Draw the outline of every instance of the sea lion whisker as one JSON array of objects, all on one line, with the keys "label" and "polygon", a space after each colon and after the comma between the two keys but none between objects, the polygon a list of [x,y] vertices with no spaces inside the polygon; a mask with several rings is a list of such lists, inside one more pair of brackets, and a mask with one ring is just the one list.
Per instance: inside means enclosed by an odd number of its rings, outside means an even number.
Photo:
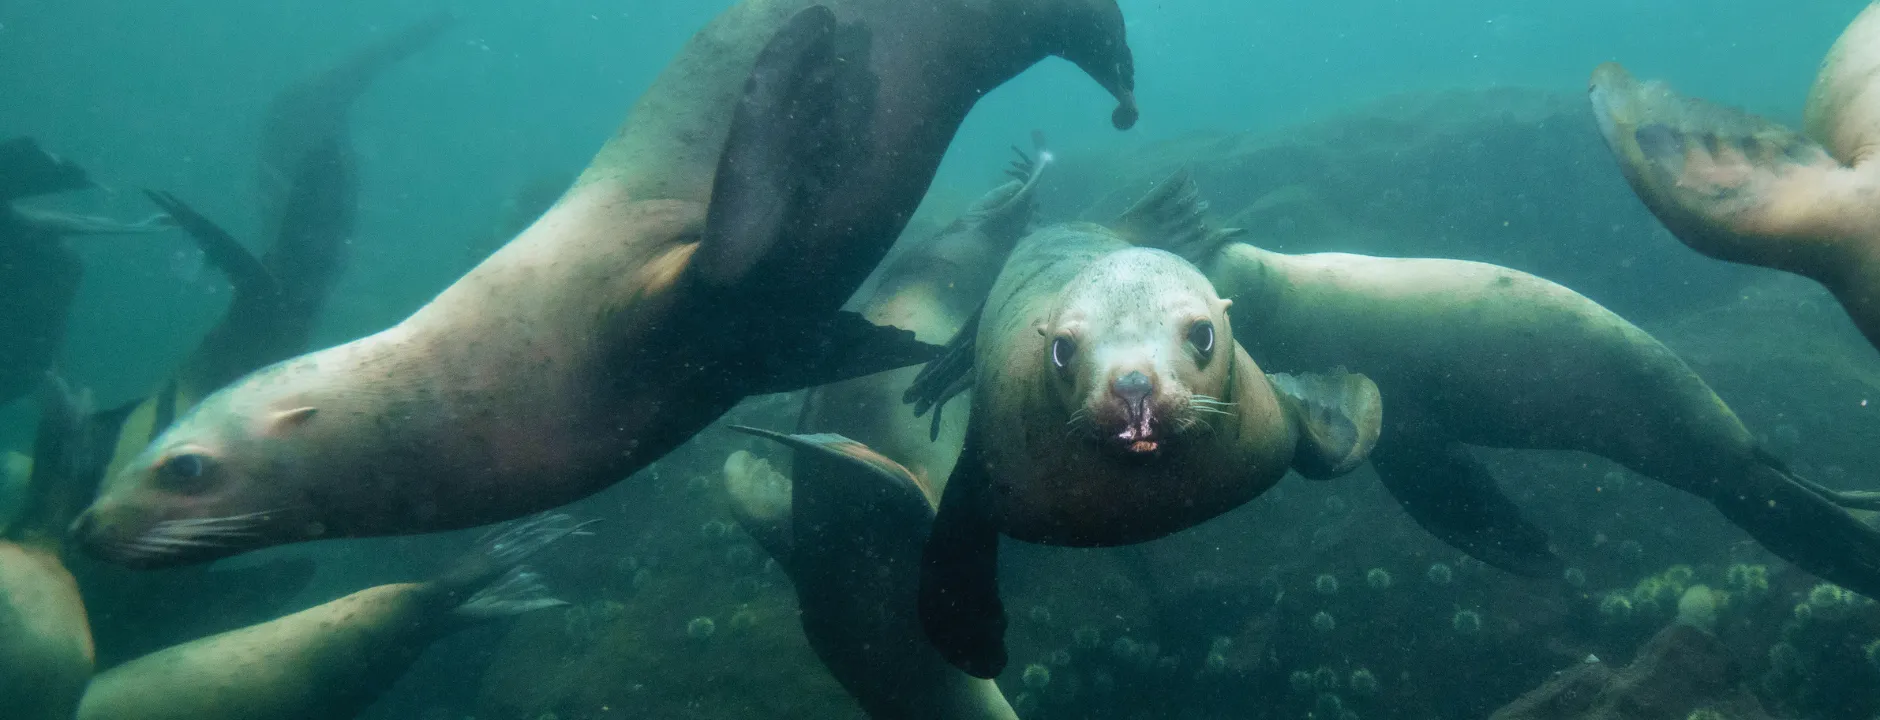
[{"label": "sea lion whisker", "polygon": [[156,547],[184,549],[188,548],[219,547],[226,546],[223,543],[208,539],[176,536],[170,535],[147,535],[138,539],[138,543]]}]

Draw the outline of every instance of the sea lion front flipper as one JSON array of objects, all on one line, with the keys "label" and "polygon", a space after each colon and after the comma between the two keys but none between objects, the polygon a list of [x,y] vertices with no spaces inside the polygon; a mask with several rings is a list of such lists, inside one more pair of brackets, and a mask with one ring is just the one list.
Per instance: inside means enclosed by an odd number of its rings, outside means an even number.
[{"label": "sea lion front flipper", "polygon": [[801,267],[804,256],[814,257],[822,248],[805,247],[809,236],[828,234],[807,232],[846,168],[866,144],[876,81],[867,71],[865,58],[851,57],[856,43],[866,43],[866,29],[840,26],[832,10],[816,4],[794,14],[762,49],[744,85],[714,177],[703,236],[689,269],[711,291],[730,295],[727,302],[750,298],[777,299],[804,282],[796,273],[779,270]]},{"label": "sea lion front flipper", "polygon": [[765,371],[750,379],[747,394],[760,395],[818,386],[927,362],[942,352],[942,348],[918,341],[913,332],[890,326],[875,325],[858,313],[843,311],[829,316],[792,345],[777,349],[768,359]]},{"label": "sea lion front flipper", "polygon": [[1437,539],[1491,566],[1527,578],[1559,577],[1565,563],[1551,550],[1547,533],[1531,523],[1501,490],[1492,474],[1462,444],[1416,431],[1414,423],[1397,430],[1377,446],[1369,458],[1381,482],[1411,518]]},{"label": "sea lion front flipper", "polygon": [[1377,386],[1365,375],[1346,372],[1341,368],[1330,373],[1268,374],[1268,380],[1297,423],[1299,440],[1292,467],[1307,478],[1325,479],[1345,474],[1364,462],[1376,443],[1381,432],[1382,402]]},{"label": "sea lion front flipper", "polygon": [[730,429],[769,439],[799,451],[813,452],[851,463],[899,487],[912,489],[933,502],[935,494],[930,486],[904,466],[862,443],[835,433],[789,434],[744,425],[730,425]]},{"label": "sea lion front flipper", "polygon": [[944,490],[937,515],[922,554],[918,611],[927,637],[944,659],[972,676],[984,679],[995,678],[1007,664],[1007,653],[1003,642],[1006,620],[998,587],[998,555],[1000,532],[994,514],[992,480],[978,450],[978,432],[970,427],[964,447]]},{"label": "sea lion front flipper", "polygon": [[941,352],[940,356],[928,362],[903,394],[902,403],[914,405],[915,416],[919,417],[932,408],[934,415],[930,432],[930,440],[937,440],[941,425],[941,410],[947,401],[971,387],[974,376],[976,353],[976,339],[984,307],[984,302],[966,320]]},{"label": "sea lion front flipper", "polygon": [[225,274],[237,293],[273,293],[279,288],[276,280],[262,262],[226,231],[172,194],[160,191],[145,190],[145,196],[162,209],[196,242],[207,260]]},{"label": "sea lion front flipper", "polygon": [[1678,239],[1699,252],[1717,259],[1780,269],[1823,280],[1847,269],[1846,241],[1869,233],[1879,217],[1869,199],[1871,186],[1822,147],[1793,130],[1739,110],[1680,95],[1660,82],[1640,83],[1616,63],[1606,63],[1593,72],[1589,95],[1599,126],[1624,175],[1642,201]]},{"label": "sea lion front flipper", "polygon": [[94,184],[84,170],[73,162],[57,157],[43,150],[34,138],[22,136],[0,141],[0,205],[21,198],[92,188]]},{"label": "sea lion front flipper", "polygon": [[1203,199],[1189,169],[1185,167],[1176,171],[1110,224],[1118,234],[1137,246],[1165,250],[1179,256],[1201,268],[1223,246],[1242,233],[1240,229],[1215,229],[1207,222],[1206,214],[1209,204]]}]

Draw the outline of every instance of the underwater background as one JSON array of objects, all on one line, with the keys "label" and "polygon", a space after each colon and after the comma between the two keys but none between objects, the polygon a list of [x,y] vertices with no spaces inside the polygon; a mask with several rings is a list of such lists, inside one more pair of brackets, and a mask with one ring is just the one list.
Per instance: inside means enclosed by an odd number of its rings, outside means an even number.
[{"label": "underwater background", "polygon": [[[1796,472],[1839,487],[1880,489],[1880,360],[1818,286],[1777,272],[1709,261],[1675,241],[1633,196],[1600,138],[1584,97],[1587,74],[1605,60],[1793,126],[1822,53],[1860,7],[1856,2],[1270,2],[1124,0],[1143,120],[1124,134],[1107,125],[1110,97],[1055,58],[989,94],[967,119],[907,236],[932,234],[994,183],[1013,146],[1041,130],[1063,165],[1044,181],[1039,206],[1044,219],[1109,218],[1177,167],[1190,166],[1216,217],[1269,249],[1479,259],[1539,274],[1593,298],[1671,345]],[[1083,550],[1004,544],[1012,665],[1000,683],[1024,718],[1482,718],[1591,655],[1622,668],[1673,618],[1689,585],[1718,588],[1715,661],[1740,674],[1770,717],[1866,719],[1880,714],[1880,609],[1774,559],[1702,502],[1595,457],[1565,452],[1481,451],[1513,497],[1554,538],[1571,569],[1556,581],[1521,580],[1467,560],[1415,526],[1364,469],[1328,484],[1291,480],[1237,511],[1167,539],[1121,549]],[[442,638],[364,718],[861,718],[803,641],[787,580],[731,519],[716,485],[727,454],[744,449],[785,466],[787,453],[719,426],[790,427],[801,394],[755,398],[637,477],[571,507],[604,521],[537,563],[567,607]],[[729,2],[666,0],[486,2],[448,3],[461,22],[377,83],[351,115],[361,171],[359,232],[313,345],[335,344],[396,323],[461,275],[553,200],[682,43]],[[170,190],[248,239],[255,227],[251,168],[258,126],[270,94],[355,47],[442,7],[434,1],[136,2],[7,0],[0,12],[0,135],[26,135],[84,166],[105,188],[45,200],[44,205],[130,218],[150,214],[140,188]],[[87,269],[61,366],[108,405],[147,391],[167,375],[223,310],[228,285],[181,234],[74,241]],[[417,579],[460,552],[474,532],[375,540],[325,541],[255,552],[218,564],[263,579],[209,614],[159,590],[170,571],[153,572],[149,593],[100,618],[99,670],[167,643],[257,622],[374,584]],[[0,450],[30,446],[34,405],[0,407]],[[1711,690],[1640,684],[1640,693],[1692,697]],[[1563,708],[1526,708],[1509,717],[1580,717]]]}]

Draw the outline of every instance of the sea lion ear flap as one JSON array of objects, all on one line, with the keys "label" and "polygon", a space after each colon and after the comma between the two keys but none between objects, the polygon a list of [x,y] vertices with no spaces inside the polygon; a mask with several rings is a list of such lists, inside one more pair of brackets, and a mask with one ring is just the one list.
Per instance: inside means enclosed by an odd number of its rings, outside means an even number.
[{"label": "sea lion ear flap", "polygon": [[1202,200],[1189,168],[1183,166],[1110,224],[1113,230],[1136,246],[1166,250],[1197,266],[1203,266],[1220,248],[1243,231],[1236,229],[1214,229],[1206,221],[1207,202]]},{"label": "sea lion ear flap", "polygon": [[[1852,173],[1819,145],[1791,129],[1740,110],[1680,95],[1661,82],[1640,83],[1617,63],[1605,63],[1595,70],[1590,82],[1589,99],[1600,130],[1626,178],[1640,199],[1677,238],[1703,254],[1729,261],[1768,266],[1774,257],[1802,253],[1782,253],[1775,243],[1791,237],[1831,242],[1849,239],[1845,228],[1870,226],[1875,216],[1865,193],[1851,192]],[[1779,268],[1811,275],[1830,269],[1818,267],[1783,267]],[[1810,198],[1804,205],[1785,198]]]},{"label": "sea lion ear flap", "polygon": [[736,107],[714,179],[703,238],[690,266],[709,289],[748,288],[752,282],[802,282],[798,274],[782,271],[833,249],[806,247],[809,225],[837,186],[844,168],[859,164],[867,143],[876,80],[867,70],[868,31],[859,25],[839,26],[833,10],[815,4],[794,14],[760,52]]},{"label": "sea lion ear flap", "polygon": [[1268,374],[1268,380],[1295,423],[1298,442],[1292,467],[1303,476],[1313,479],[1329,479],[1351,471],[1367,459],[1381,432],[1381,397],[1376,386],[1368,377],[1339,368],[1327,374]]},{"label": "sea lion ear flap", "polygon": [[918,607],[921,623],[930,642],[945,660],[972,676],[989,680],[1003,671],[1008,659],[1003,640],[1007,624],[998,587],[998,555],[1000,532],[994,516],[992,481],[978,450],[977,432],[969,428],[965,445],[943,492],[939,510],[922,553]]},{"label": "sea lion ear flap", "polygon": [[268,416],[264,434],[276,436],[304,425],[312,419],[317,413],[317,408],[310,406],[275,412]]}]

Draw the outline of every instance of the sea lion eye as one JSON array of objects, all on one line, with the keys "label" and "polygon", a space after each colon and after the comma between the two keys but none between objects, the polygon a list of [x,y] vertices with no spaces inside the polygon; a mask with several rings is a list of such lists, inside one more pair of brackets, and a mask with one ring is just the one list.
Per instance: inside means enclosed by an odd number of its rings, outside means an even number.
[{"label": "sea lion eye", "polygon": [[193,479],[201,476],[205,469],[206,464],[203,457],[198,454],[191,453],[174,456],[163,464],[162,469],[165,474],[184,479]]},{"label": "sea lion eye", "polygon": [[1215,338],[1213,324],[1209,321],[1204,319],[1196,322],[1190,329],[1188,333],[1188,341],[1200,354],[1203,360],[1209,359],[1214,348]]},{"label": "sea lion eye", "polygon": [[1075,341],[1067,337],[1058,337],[1051,344],[1051,358],[1054,365],[1061,370],[1067,368],[1075,355],[1076,349]]}]

